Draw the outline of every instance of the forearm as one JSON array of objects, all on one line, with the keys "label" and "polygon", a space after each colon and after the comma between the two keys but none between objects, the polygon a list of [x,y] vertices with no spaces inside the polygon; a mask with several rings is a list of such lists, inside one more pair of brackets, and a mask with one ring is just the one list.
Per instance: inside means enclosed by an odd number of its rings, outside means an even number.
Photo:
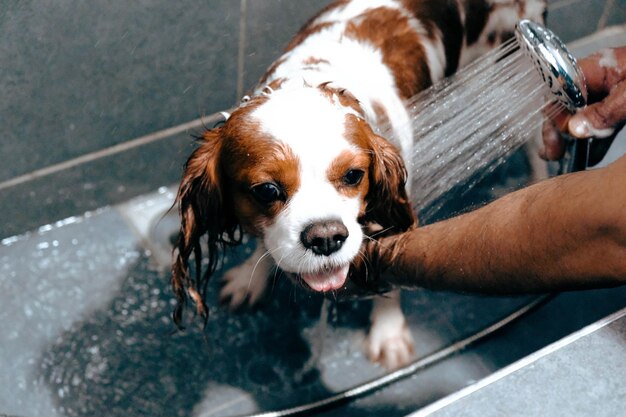
[{"label": "forearm", "polygon": [[389,258],[387,273],[395,283],[407,287],[420,287],[489,293],[510,293],[543,292],[626,284],[626,156],[609,167],[594,171],[568,175],[545,181],[506,196],[489,205],[470,213],[407,233],[382,244],[388,249],[381,249],[381,259]]}]

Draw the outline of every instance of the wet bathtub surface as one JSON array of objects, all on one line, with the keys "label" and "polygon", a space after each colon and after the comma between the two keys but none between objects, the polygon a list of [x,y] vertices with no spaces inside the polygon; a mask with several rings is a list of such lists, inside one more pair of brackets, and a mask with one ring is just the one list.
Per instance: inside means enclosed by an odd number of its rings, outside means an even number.
[{"label": "wet bathtub surface", "polygon": [[[22,236],[5,239],[0,246],[0,371],[0,413],[21,416],[227,416],[293,406],[323,397],[384,373],[383,369],[368,362],[362,352],[370,305],[369,301],[333,303],[329,311],[329,324],[323,336],[318,329],[322,298],[278,279],[269,297],[254,310],[233,313],[217,306],[221,270],[212,281],[209,294],[210,318],[204,331],[199,320],[188,319],[186,331],[177,331],[170,318],[174,301],[168,284],[169,236],[176,225],[175,215],[162,216],[171,204],[173,190],[165,188],[122,205],[59,221]],[[491,340],[401,382],[322,416],[378,415],[399,416],[407,414],[469,384],[567,334],[624,306],[626,288],[562,295]],[[439,292],[419,291],[403,294],[403,305],[416,342],[416,354],[420,357],[468,334],[525,303],[529,298],[487,298]],[[251,242],[231,253],[224,269],[237,263],[253,248]],[[310,359],[322,347],[318,361]]]}]

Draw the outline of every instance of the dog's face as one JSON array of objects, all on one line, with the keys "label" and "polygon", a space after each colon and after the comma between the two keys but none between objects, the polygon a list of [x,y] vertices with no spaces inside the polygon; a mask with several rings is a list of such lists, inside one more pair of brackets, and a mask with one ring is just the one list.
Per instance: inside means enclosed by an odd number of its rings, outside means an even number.
[{"label": "dog's face", "polygon": [[361,116],[357,101],[343,91],[322,86],[280,90],[253,99],[235,111],[224,125],[206,133],[200,146],[189,159],[179,193],[182,221],[179,256],[184,264],[200,236],[207,232],[211,251],[211,242],[223,241],[225,235],[232,237],[238,227],[260,238],[277,265],[292,276],[301,278],[314,291],[328,291],[342,287],[348,274],[350,263],[357,257],[364,237],[363,226],[373,222],[395,234],[410,227],[415,219],[405,192],[406,170],[397,149],[384,139],[376,135]]},{"label": "dog's face", "polygon": [[[312,290],[323,291],[337,289],[344,284],[350,262],[357,256],[363,237],[359,220],[365,214],[371,156],[368,149],[363,146],[359,131],[350,125],[358,123],[357,117],[312,87],[288,91],[277,91],[256,108],[232,119],[226,130],[233,146],[223,154],[225,175],[230,181],[229,189],[233,191],[233,204],[235,212],[244,229],[260,237],[265,247],[283,271],[299,275]],[[294,111],[294,103],[305,103],[306,112]]]}]

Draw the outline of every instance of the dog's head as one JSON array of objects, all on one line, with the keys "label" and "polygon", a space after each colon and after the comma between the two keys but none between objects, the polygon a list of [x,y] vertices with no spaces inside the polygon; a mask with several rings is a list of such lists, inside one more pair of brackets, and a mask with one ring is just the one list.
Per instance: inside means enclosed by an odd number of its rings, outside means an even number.
[{"label": "dog's head", "polygon": [[[398,150],[386,140],[375,134],[363,118],[357,101],[347,93],[324,84],[320,86],[280,90],[253,98],[237,109],[223,125],[205,133],[200,144],[187,162],[177,198],[181,215],[181,227],[173,271],[173,287],[182,305],[188,294],[204,314],[203,291],[225,245],[239,243],[242,230],[257,236],[280,268],[290,276],[301,279],[314,291],[328,291],[343,287],[351,262],[357,258],[364,237],[363,226],[374,223],[390,233],[397,233],[413,226],[415,218],[405,192],[406,170]],[[200,275],[200,237],[208,235],[209,267]],[[199,274],[194,279],[188,275],[188,261],[193,252]]]}]

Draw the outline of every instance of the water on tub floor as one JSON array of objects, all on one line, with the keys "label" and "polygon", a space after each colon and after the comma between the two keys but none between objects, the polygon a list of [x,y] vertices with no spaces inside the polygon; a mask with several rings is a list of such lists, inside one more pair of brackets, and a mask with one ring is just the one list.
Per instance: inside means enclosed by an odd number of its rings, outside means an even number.
[{"label": "water on tub floor", "polygon": [[[279,280],[263,303],[253,310],[233,313],[217,306],[220,278],[219,271],[210,284],[209,302],[212,306],[206,328],[202,329],[199,320],[189,322],[186,331],[177,331],[169,318],[174,304],[168,281],[170,236],[176,228],[176,215],[163,215],[173,200],[172,189],[163,188],[154,194],[43,227],[22,236],[2,240],[0,247],[0,414],[23,416],[226,416],[287,407],[322,398],[385,372],[367,361],[362,352],[370,305],[369,301],[334,303],[329,310],[329,323],[320,341],[318,322],[322,298]],[[499,334],[495,338],[416,375],[341,408],[325,412],[323,416],[405,415],[623,306],[626,289],[560,295],[554,301]],[[488,298],[438,292],[420,291],[403,294],[403,304],[416,344],[416,356],[423,356],[469,333],[524,304],[529,298]],[[237,264],[253,248],[250,242],[230,254],[223,268]],[[311,366],[311,355],[320,353],[319,359]],[[477,193],[492,192],[490,186]]]}]

